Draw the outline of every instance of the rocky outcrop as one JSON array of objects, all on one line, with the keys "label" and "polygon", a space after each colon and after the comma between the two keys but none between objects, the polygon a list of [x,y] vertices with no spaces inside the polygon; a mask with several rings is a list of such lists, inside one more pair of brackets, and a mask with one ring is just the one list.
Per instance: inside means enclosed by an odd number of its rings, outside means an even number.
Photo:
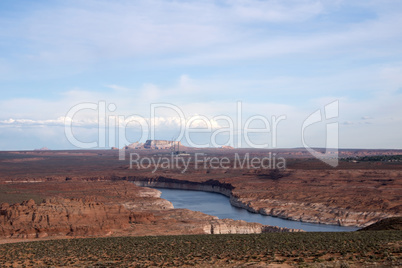
[{"label": "rocky outcrop", "polygon": [[257,234],[261,233],[284,232],[299,232],[302,230],[297,229],[283,228],[281,227],[264,225],[257,223],[250,223],[242,220],[222,219],[213,221],[209,224],[204,226],[204,230],[206,234]]},{"label": "rocky outcrop", "polygon": [[146,149],[169,149],[174,148],[175,150],[179,150],[180,147],[184,148],[180,141],[176,141],[160,140],[147,140],[144,145],[143,147]]},{"label": "rocky outcrop", "polygon": [[232,205],[246,209],[251,212],[258,213],[264,215],[277,217],[290,220],[306,222],[311,223],[330,224],[344,226],[366,226],[381,219],[388,217],[389,214],[381,212],[355,212],[348,209],[337,207],[333,207],[317,203],[303,203],[287,202],[279,200],[259,200],[257,201],[251,198],[242,198],[231,196],[231,203]]},{"label": "rocky outcrop", "polygon": [[141,191],[136,192],[137,197],[128,201],[121,203],[124,207],[132,211],[151,210],[161,210],[172,209],[174,208],[172,203],[164,199],[160,198],[161,192],[155,189],[141,187]]},{"label": "rocky outcrop", "polygon": [[183,146],[180,141],[157,140],[156,140],[148,140],[144,143],[138,142],[131,143],[123,148],[127,150],[132,149],[158,149],[156,150],[163,149],[173,149],[178,150],[181,148],[188,148],[184,146]]},{"label": "rocky outcrop", "polygon": [[10,205],[3,203],[0,208],[0,236],[6,238],[37,238],[49,236],[79,236],[108,235],[112,233],[114,229],[124,229],[130,227],[130,221],[144,221],[145,218],[152,221],[152,217],[145,215],[134,214],[120,205],[108,205],[89,199],[75,199],[54,198],[45,200],[42,204],[37,205],[33,200],[25,201],[19,204]]},{"label": "rocky outcrop", "polygon": [[124,149],[143,149],[144,147],[144,143],[136,142],[134,143],[132,143],[124,147]]},{"label": "rocky outcrop", "polygon": [[172,209],[174,208],[172,204],[168,201],[164,199],[158,198],[146,198],[142,199],[139,199],[131,201],[124,202],[122,205],[126,208],[130,210],[161,210]]},{"label": "rocky outcrop", "polygon": [[158,177],[156,178],[129,178],[129,180],[133,182],[136,186],[145,187],[154,187],[174,189],[191,190],[211,192],[219,193],[229,197],[231,197],[231,192],[234,188],[233,186],[227,183],[222,183],[216,180],[209,180],[201,183],[197,182],[187,181],[174,179],[163,177]]}]

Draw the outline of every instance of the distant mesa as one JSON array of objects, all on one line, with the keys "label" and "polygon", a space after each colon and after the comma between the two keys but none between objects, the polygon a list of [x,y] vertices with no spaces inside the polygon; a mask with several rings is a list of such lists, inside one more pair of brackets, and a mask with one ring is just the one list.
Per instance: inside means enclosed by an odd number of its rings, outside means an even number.
[{"label": "distant mesa", "polygon": [[134,143],[132,143],[124,147],[124,149],[144,149],[144,143],[136,142]]},{"label": "distant mesa", "polygon": [[43,147],[39,149],[34,149],[34,151],[49,151],[50,149],[46,147]]},{"label": "distant mesa", "polygon": [[160,140],[147,140],[144,145],[144,148],[147,149],[169,149],[175,146],[176,147],[183,147],[183,146],[180,141],[176,141]]},{"label": "distant mesa", "polygon": [[[137,149],[149,149],[158,150],[169,149],[179,153],[180,150],[191,150],[192,147],[188,147],[183,145],[180,141],[162,140],[146,140],[146,142],[144,143],[138,142],[132,143],[124,147],[124,149],[128,150]],[[218,148],[221,149],[230,149],[228,150],[234,149],[234,147],[225,145],[222,146]],[[112,149],[116,149],[118,148],[112,147]]]},{"label": "distant mesa", "polygon": [[163,149],[172,149],[177,150],[180,148],[184,148],[186,147],[182,145],[180,141],[157,140],[156,140],[148,140],[144,143],[136,142],[131,144],[124,147],[124,149],[154,149],[158,150]]}]

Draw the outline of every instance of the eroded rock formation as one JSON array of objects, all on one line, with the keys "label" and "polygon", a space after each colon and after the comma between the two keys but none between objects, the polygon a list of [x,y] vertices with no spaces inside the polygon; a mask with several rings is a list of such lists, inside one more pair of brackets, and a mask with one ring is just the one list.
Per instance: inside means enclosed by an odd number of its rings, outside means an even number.
[{"label": "eroded rock formation", "polygon": [[144,143],[143,147],[146,149],[169,149],[174,148],[175,150],[179,150],[180,147],[184,148],[180,141],[176,141],[160,140],[148,140]]},{"label": "eroded rock formation", "polygon": [[[0,238],[6,239],[10,238],[23,239],[54,237],[75,237],[125,235],[199,234],[242,234],[272,232],[292,232],[298,230],[268,226],[257,223],[251,223],[226,219],[221,220],[216,217],[184,209],[174,209],[171,203],[163,199],[145,197],[141,202],[135,201],[121,204],[103,203],[98,201],[94,198],[83,198],[85,199],[56,197],[47,199],[37,205],[34,200],[30,200],[11,205],[4,203],[0,205]],[[149,196],[149,189],[144,189],[145,196]]]},{"label": "eroded rock formation", "polygon": [[0,209],[0,236],[8,238],[28,238],[43,237],[55,235],[71,235],[76,236],[99,235],[106,235],[111,233],[113,229],[124,229],[130,227],[130,220],[140,219],[139,214],[135,215],[121,205],[108,205],[89,199],[75,199],[53,198],[44,200],[45,201],[38,205],[33,200],[25,201],[19,204],[10,205],[3,203]]}]

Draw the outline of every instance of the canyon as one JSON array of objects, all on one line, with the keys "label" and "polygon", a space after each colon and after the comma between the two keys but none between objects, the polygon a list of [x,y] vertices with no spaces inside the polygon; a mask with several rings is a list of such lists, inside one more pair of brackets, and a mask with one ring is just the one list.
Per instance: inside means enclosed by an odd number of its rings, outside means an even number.
[{"label": "canyon", "polygon": [[[317,160],[305,157],[300,149],[275,151],[278,156],[286,157],[286,169],[238,168],[231,166],[227,168],[197,168],[196,163],[189,161],[188,170],[183,173],[181,169],[155,169],[151,164],[148,169],[130,168],[129,153],[134,152],[144,157],[162,157],[170,155],[170,150],[127,149],[125,161],[119,161],[117,150],[41,151],[0,152],[0,209],[1,239],[47,239],[51,237],[114,236],[130,235],[135,236],[150,235],[291,232],[295,230],[218,218],[198,212],[173,208],[170,202],[160,198],[160,192],[143,186],[216,192],[228,196],[232,205],[256,213],[304,222],[363,227],[382,219],[401,215],[402,201],[402,164],[398,162],[341,162],[337,168],[330,168]],[[241,154],[250,153],[250,157],[264,157],[270,152],[262,150],[222,149],[191,149],[186,159],[191,158],[193,153],[202,153],[209,157],[233,157],[233,152]],[[348,155],[371,155],[375,152],[357,152],[347,151]],[[393,151],[389,154],[398,154]]]},{"label": "canyon", "polygon": [[[33,199],[14,204],[2,203],[0,207],[0,239],[34,239],[101,236],[134,236],[180,234],[240,234],[274,232],[293,232],[297,230],[227,219],[220,219],[216,217],[184,209],[174,209],[172,203],[160,198],[160,191],[153,189],[138,187],[132,183],[123,181],[115,182],[92,182],[79,181],[75,182],[60,182],[35,184],[38,188],[46,187],[47,195],[52,196],[37,204]],[[84,198],[78,198],[80,191],[75,193],[74,189],[80,189],[88,194]],[[51,192],[56,193],[53,197]]]},{"label": "canyon", "polygon": [[230,202],[233,206],[245,209],[251,212],[269,216],[279,217],[285,219],[312,223],[331,224],[345,226],[352,226],[363,227],[374,223],[381,219],[399,216],[398,207],[393,210],[397,213],[390,213],[379,211],[355,211],[337,206],[324,205],[320,203],[299,202],[293,202],[271,199],[262,199],[257,196],[246,196],[233,190],[236,188],[231,184],[227,183],[221,183],[216,180],[210,180],[203,182],[198,182],[183,180],[179,180],[162,177],[157,178],[149,179],[140,178],[140,179],[133,178],[133,182],[138,186],[165,188],[171,189],[192,190],[220,193],[230,198]]}]

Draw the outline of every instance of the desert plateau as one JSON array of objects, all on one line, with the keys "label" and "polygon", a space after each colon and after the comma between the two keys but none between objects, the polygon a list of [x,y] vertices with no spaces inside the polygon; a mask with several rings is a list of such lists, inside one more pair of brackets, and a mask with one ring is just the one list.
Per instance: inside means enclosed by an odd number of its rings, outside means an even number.
[{"label": "desert plateau", "polygon": [[[286,157],[287,169],[251,169],[232,166],[223,168],[197,169],[191,160],[197,154],[212,157],[230,157],[236,153],[261,158],[274,152],[266,150],[207,149],[187,149],[188,154],[176,157],[191,159],[185,173],[182,168],[153,171],[155,167],[151,165],[144,170],[130,166],[130,154],[134,153],[149,157],[164,158],[172,153],[168,150],[151,149],[126,149],[126,160],[118,160],[118,150],[36,151],[0,152],[1,179],[0,238],[1,247],[17,246],[16,242],[43,241],[45,247],[55,239],[62,239],[58,243],[87,238],[138,237],[139,241],[145,237],[168,236],[152,243],[162,243],[175,239],[173,235],[179,235],[180,243],[193,239],[182,235],[233,235],[305,232],[300,230],[229,219],[225,219],[186,209],[175,209],[169,201],[160,198],[160,191],[149,187],[193,190],[215,192],[228,196],[232,205],[256,213],[297,221],[359,227],[365,227],[384,219],[401,217],[402,161],[381,161],[374,158],[367,161],[350,161],[350,159],[365,158],[381,153],[385,157],[398,158],[399,151],[374,152],[370,151],[340,152],[345,155],[337,168],[328,168],[317,160],[309,157],[301,149],[275,151],[276,157]],[[253,248],[252,260],[279,264],[300,264],[299,258],[286,258],[286,254],[279,254],[280,259],[260,259],[262,253]],[[388,232],[384,236],[398,241],[391,254],[395,260],[400,260],[400,237],[400,231]],[[323,260],[357,263],[365,259],[328,257]],[[245,238],[233,236],[229,238],[217,238],[237,241]],[[206,264],[205,260],[192,256],[198,261],[192,264]],[[312,254],[302,262],[314,263]],[[220,266],[225,258],[209,263]],[[176,263],[173,258],[168,260],[170,264],[187,264],[180,261]],[[133,258],[118,264],[136,263]],[[13,265],[13,261],[8,256],[5,265]],[[238,259],[233,264],[245,263],[245,259]],[[71,264],[88,264],[87,260],[83,263],[72,260]],[[44,264],[44,255],[35,264]],[[140,264],[163,263],[153,260]],[[327,239],[336,239],[329,232]],[[203,244],[210,241],[200,237]],[[392,257],[388,263],[397,264]],[[353,251],[348,256],[356,256],[357,252]],[[88,243],[96,240],[82,240]],[[336,250],[330,254],[336,256]],[[52,262],[58,266],[62,263]],[[102,262],[103,258],[95,257]],[[291,240],[297,237],[289,236]]]}]

